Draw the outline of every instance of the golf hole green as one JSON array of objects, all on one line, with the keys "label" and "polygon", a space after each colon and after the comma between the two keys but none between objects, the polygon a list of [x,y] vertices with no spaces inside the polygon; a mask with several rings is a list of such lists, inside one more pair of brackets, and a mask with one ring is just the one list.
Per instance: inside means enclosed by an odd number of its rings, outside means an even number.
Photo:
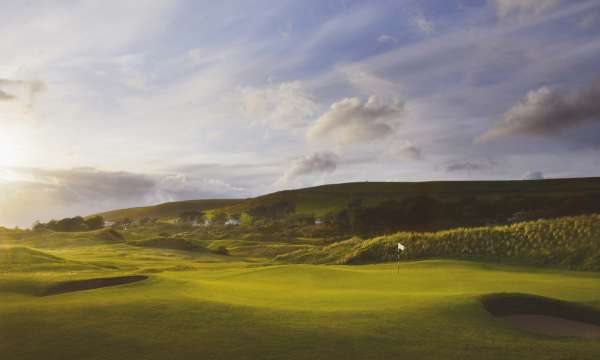
[{"label": "golf hole green", "polygon": [[48,287],[40,296],[46,296],[72,292],[86,290],[88,290],[105,287],[126,284],[141,281],[147,279],[149,276],[141,275],[132,275],[130,276],[124,276],[100,278],[85,279],[60,282]]},{"label": "golf hole green", "polygon": [[544,297],[526,294],[503,293],[501,294],[490,294],[482,297],[481,301],[485,309],[494,316],[503,320],[515,327],[530,332],[550,336],[561,336],[587,338],[600,338],[600,310],[580,304]]}]

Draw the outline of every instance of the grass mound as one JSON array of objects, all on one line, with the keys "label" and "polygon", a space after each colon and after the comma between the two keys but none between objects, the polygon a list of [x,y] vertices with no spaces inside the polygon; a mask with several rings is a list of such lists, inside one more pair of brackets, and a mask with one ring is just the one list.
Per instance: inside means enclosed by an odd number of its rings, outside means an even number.
[{"label": "grass mound", "polygon": [[47,288],[40,296],[46,296],[78,291],[94,289],[104,287],[120,285],[144,280],[148,278],[148,276],[142,275],[133,275],[129,276],[124,276],[104,278],[99,278],[67,281],[58,283]]},{"label": "grass mound", "polygon": [[185,239],[181,238],[161,237],[153,238],[130,242],[131,245],[142,247],[146,247],[167,249],[187,251],[203,251],[206,249],[204,247],[190,240]]},{"label": "grass mound", "polygon": [[359,238],[351,238],[353,239],[346,240],[322,247],[313,247],[305,248],[276,256],[275,261],[291,263],[327,264],[328,263],[340,263],[342,259],[358,245],[364,241]]},{"label": "grass mound", "polygon": [[488,312],[495,316],[524,315],[539,315],[548,316],[598,325],[600,325],[600,310],[577,303],[528,294],[514,293],[487,294],[481,298],[481,303]]},{"label": "grass mound", "polygon": [[102,244],[110,244],[124,242],[123,236],[117,231],[112,229],[105,228],[99,230],[76,232],[58,232],[49,230],[39,231],[31,231],[25,236],[18,241],[24,244],[38,248],[63,248],[95,245]]},{"label": "grass mound", "polygon": [[117,242],[121,242],[125,240],[122,234],[117,231],[113,229],[107,228],[108,229],[103,229],[96,232],[95,237],[102,242],[109,243]]},{"label": "grass mound", "polygon": [[403,232],[362,241],[350,241],[342,242],[322,248],[300,250],[279,256],[278,260],[290,262],[358,264],[364,264],[396,261],[398,242],[403,244],[408,248],[402,255],[402,260],[412,260],[432,258],[457,258],[482,260],[487,261],[549,266],[579,270],[600,271],[600,214],[525,222],[502,226],[493,226],[474,228],[464,228],[435,232]]},{"label": "grass mound", "polygon": [[61,263],[65,262],[65,260],[57,256],[52,255],[45,252],[22,246],[10,246],[8,247],[0,247],[0,268],[4,268],[8,267],[17,266],[38,265],[42,264]]}]

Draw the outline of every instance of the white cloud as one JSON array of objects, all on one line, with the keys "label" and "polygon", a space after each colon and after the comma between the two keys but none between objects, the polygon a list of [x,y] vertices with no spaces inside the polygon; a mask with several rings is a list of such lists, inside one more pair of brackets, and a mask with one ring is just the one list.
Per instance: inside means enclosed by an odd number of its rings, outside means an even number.
[{"label": "white cloud", "polygon": [[521,179],[524,180],[540,180],[544,179],[544,176],[542,172],[540,171],[529,171],[524,174],[523,175]]},{"label": "white cloud", "polygon": [[386,34],[382,34],[377,38],[377,42],[383,44],[394,44],[398,42],[398,40],[394,37],[390,35]]},{"label": "white cloud", "polygon": [[384,101],[372,95],[366,102],[358,98],[347,98],[331,105],[330,109],[311,125],[307,134],[308,140],[330,140],[339,145],[346,145],[354,143],[369,142],[385,138],[395,133],[405,112],[404,102],[399,100]]},{"label": "white cloud", "polygon": [[560,4],[560,0],[494,0],[499,18],[500,17],[505,17],[511,15],[539,15],[555,7]]},{"label": "white cloud", "polygon": [[392,142],[391,144],[387,145],[382,154],[384,158],[389,160],[404,161],[414,161],[423,159],[422,151],[411,143],[409,142]]},{"label": "white cloud", "polygon": [[15,100],[28,107],[32,106],[36,95],[45,89],[44,83],[38,80],[20,80],[0,78],[0,101],[10,101]]},{"label": "white cloud", "polygon": [[240,89],[236,96],[239,96],[242,108],[242,113],[247,117],[256,121],[264,123],[274,128],[282,129],[291,128],[297,128],[305,126],[315,117],[318,111],[318,105],[311,95],[307,93],[299,82],[290,82],[264,88],[245,87]]},{"label": "white cloud", "polygon": [[583,29],[591,29],[593,28],[599,23],[600,19],[600,12],[596,11],[597,12],[591,12],[582,17],[577,23],[578,26]]},{"label": "white cloud", "polygon": [[418,29],[422,32],[428,34],[432,34],[435,30],[433,22],[422,15],[418,15],[413,18],[414,23],[417,28]]}]

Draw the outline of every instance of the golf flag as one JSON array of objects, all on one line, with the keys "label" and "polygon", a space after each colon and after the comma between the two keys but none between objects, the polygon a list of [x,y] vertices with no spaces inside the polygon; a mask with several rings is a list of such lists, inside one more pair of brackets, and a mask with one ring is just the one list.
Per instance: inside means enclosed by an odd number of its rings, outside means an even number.
[{"label": "golf flag", "polygon": [[405,250],[405,246],[403,244],[399,243],[398,244],[398,251],[403,251]]}]

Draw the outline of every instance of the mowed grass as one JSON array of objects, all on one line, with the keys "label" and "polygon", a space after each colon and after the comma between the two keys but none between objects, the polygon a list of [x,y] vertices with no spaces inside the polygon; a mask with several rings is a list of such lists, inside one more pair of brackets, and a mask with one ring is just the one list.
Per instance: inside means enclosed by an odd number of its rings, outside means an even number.
[{"label": "mowed grass", "polygon": [[[174,250],[133,248],[125,245],[100,245],[95,247],[62,249],[51,254],[67,261],[76,259],[113,266],[91,268],[76,272],[59,270],[32,273],[6,272],[0,274],[0,352],[3,359],[349,359],[595,359],[600,355],[600,341],[571,338],[554,338],[526,333],[515,329],[489,315],[478,301],[479,295],[500,292],[523,292],[584,303],[600,308],[600,273],[555,271],[445,260],[402,263],[398,272],[395,264],[360,266],[292,265],[263,265],[210,254],[188,254]],[[135,274],[144,272],[150,275],[148,280],[130,284],[44,297],[35,296],[48,285],[64,280]]]}]

